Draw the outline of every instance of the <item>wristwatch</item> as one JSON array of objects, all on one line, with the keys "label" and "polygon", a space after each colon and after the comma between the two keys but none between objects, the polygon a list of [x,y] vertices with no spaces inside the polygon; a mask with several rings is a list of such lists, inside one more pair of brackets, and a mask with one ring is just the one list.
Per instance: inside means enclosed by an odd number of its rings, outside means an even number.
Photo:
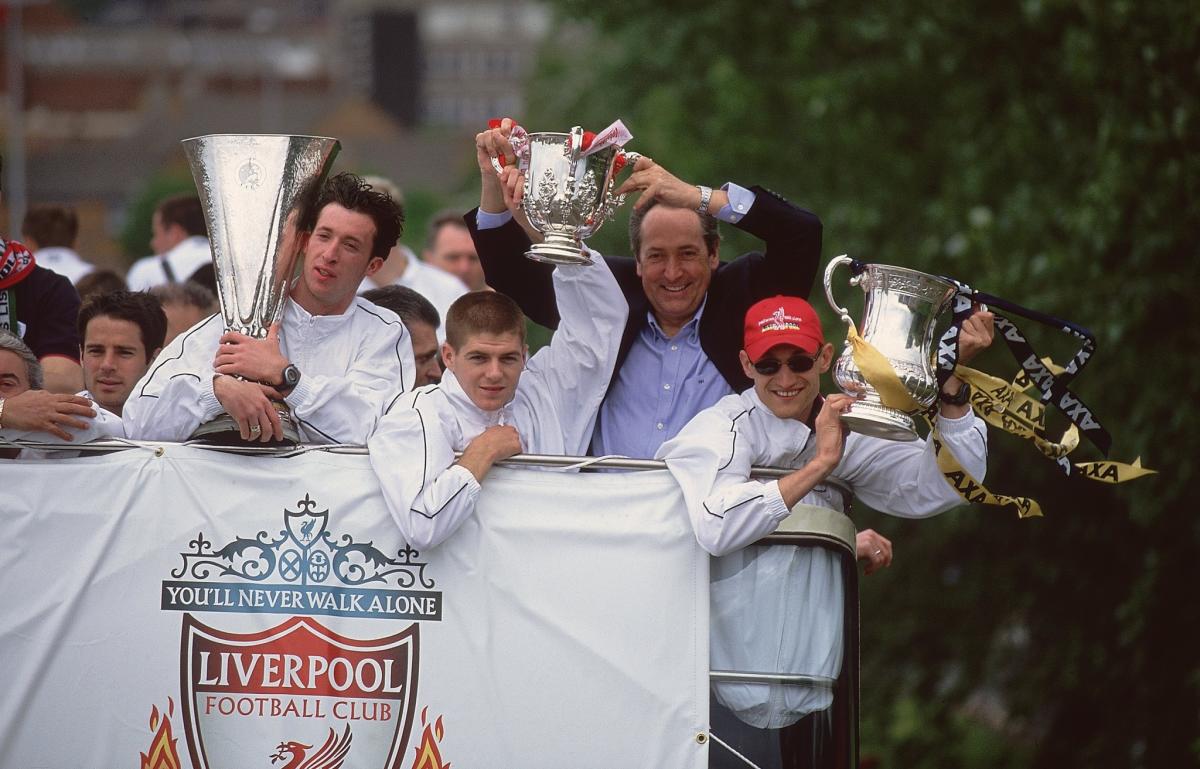
[{"label": "wristwatch", "polygon": [[969,402],[971,391],[970,385],[966,382],[962,382],[960,389],[954,395],[950,395],[943,391],[939,391],[939,400],[943,403],[955,406],[961,406],[965,405]]},{"label": "wristwatch", "polygon": [[285,393],[290,392],[299,383],[301,376],[301,371],[293,364],[289,363],[281,372],[281,385],[277,389]]}]

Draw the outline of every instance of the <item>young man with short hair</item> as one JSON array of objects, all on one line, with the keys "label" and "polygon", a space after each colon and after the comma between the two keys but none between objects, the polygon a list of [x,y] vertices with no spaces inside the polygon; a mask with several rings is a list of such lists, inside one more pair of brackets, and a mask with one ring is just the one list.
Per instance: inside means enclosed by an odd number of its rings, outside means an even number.
[{"label": "young man with short hair", "polygon": [[39,265],[62,275],[75,284],[84,276],[94,271],[95,267],[84,259],[74,250],[78,233],[78,217],[73,208],[56,205],[41,205],[32,207],[26,212],[21,228],[23,241],[33,252]]},{"label": "young man with short hair", "polygon": [[130,290],[146,290],[156,285],[184,282],[201,267],[212,262],[202,204],[198,196],[190,194],[168,196],[158,203],[153,214],[151,245],[154,254],[137,260],[131,267],[126,277]]},{"label": "young man with short hair", "polygon": [[400,235],[402,214],[390,197],[371,188],[352,174],[339,174],[326,182],[312,207],[300,213],[297,229],[303,264],[283,309],[282,318],[262,340],[223,330],[221,316],[214,315],[174,340],[133,390],[124,415],[129,437],[153,440],[187,440],[199,426],[225,412],[235,419],[241,439],[268,442],[285,437],[273,400],[286,402],[298,424],[302,442],[364,444],[385,409],[413,384],[412,350],[407,331],[396,315],[354,295],[364,276],[377,271]]},{"label": "young man with short hair", "polygon": [[[905,518],[930,517],[963,502],[941,475],[931,441],[896,442],[848,432],[840,418],[856,400],[847,394],[819,395],[819,378],[831,365],[834,347],[826,342],[815,310],[802,298],[778,296],[755,303],[745,315],[740,362],[753,386],[739,394],[727,396],[698,414],[658,452],[681,487],[699,544],[712,555],[711,668],[836,678],[841,668],[843,584],[835,556],[820,548],[752,544],[774,531],[798,502],[844,512],[851,501],[840,490],[845,487],[875,509]],[[829,690],[776,683],[720,683],[714,689],[717,700],[746,723],[763,729],[787,726],[808,713],[829,707]],[[986,428],[967,403],[962,383],[953,377],[943,387],[937,423],[943,445],[973,477],[982,480],[986,467]],[[993,334],[991,313],[977,312],[962,327],[960,361],[966,362],[989,344]],[[796,468],[781,479],[764,482],[749,479],[754,465]],[[876,547],[863,553],[861,538],[859,557],[869,561],[868,572],[890,561],[890,548]]]},{"label": "young man with short hair", "polygon": [[162,348],[167,325],[167,318],[158,300],[148,293],[120,291],[91,297],[81,308],[77,325],[83,342],[81,352],[85,384],[85,395],[117,416],[121,415],[126,401],[134,386],[143,376]]},{"label": "young man with short hair", "polygon": [[597,256],[593,265],[560,265],[554,269],[553,279],[562,322],[549,344],[526,362],[525,318],[515,303],[505,295],[488,291],[471,292],[457,300],[449,310],[442,353],[447,368],[440,384],[421,388],[404,397],[384,418],[369,444],[371,460],[389,510],[409,545],[422,550],[444,541],[473,514],[481,483],[494,463],[518,453],[581,455],[588,445],[595,417],[612,372],[628,308],[607,264]]}]

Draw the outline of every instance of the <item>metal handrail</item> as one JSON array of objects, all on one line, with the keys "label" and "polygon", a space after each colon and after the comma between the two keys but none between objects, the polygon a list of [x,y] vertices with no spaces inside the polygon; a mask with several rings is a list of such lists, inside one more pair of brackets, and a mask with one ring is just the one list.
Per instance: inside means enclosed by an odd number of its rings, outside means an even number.
[{"label": "metal handrail", "polygon": [[832,690],[836,685],[836,680],[827,677],[798,674],[766,673],[745,671],[710,670],[709,676],[711,681],[716,682],[782,683],[804,685],[815,689]]},{"label": "metal handrail", "polygon": [[[287,457],[314,451],[351,455],[368,455],[367,446],[348,444],[303,444],[281,447],[247,445],[235,446],[216,446],[200,442],[143,441],[127,439],[108,439],[79,444],[7,439],[0,437],[0,446],[56,451],[71,451],[104,452],[145,449],[161,453],[166,447],[177,446],[245,455]],[[501,466],[520,467],[538,466],[551,467],[585,466],[591,468],[638,470],[661,470],[667,467],[664,461],[613,456],[599,457],[585,457],[561,455],[517,454],[496,464]],[[756,467],[751,469],[753,475],[766,478],[778,478],[794,472],[794,468]]]}]

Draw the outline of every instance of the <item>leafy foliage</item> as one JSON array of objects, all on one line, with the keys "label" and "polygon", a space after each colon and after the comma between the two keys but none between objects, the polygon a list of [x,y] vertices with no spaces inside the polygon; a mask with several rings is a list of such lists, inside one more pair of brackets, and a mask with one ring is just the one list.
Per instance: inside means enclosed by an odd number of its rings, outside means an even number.
[{"label": "leafy foliage", "polygon": [[[992,431],[988,486],[1038,498],[1047,517],[1027,522],[996,508],[965,508],[929,521],[902,521],[861,511],[856,523],[878,529],[896,542],[896,565],[863,583],[863,748],[891,766],[1174,767],[1200,761],[1200,604],[1193,596],[1200,528],[1190,503],[1200,424],[1192,393],[1200,375],[1199,332],[1189,296],[1196,291],[1200,198],[1200,6],[1182,0],[1114,1],[1025,0],[1011,4],[802,0],[704,4],[638,0],[610,5],[558,0],[559,27],[540,59],[527,126],[549,131],[580,123],[596,130],[620,115],[636,136],[633,145],[685,179],[714,185],[726,179],[773,188],[821,215],[828,258],[838,253],[955,276],[973,286],[1093,328],[1100,350],[1075,387],[1115,436],[1113,459],[1142,457],[1162,474],[1118,487],[1065,478],[1021,441]],[[1072,352],[1063,334],[1023,323],[1035,346],[1062,359]],[[626,234],[614,222],[593,241],[604,250],[627,254]],[[995,348],[980,366],[1001,376],[1016,371],[1010,355]],[[734,233],[725,256],[751,247]],[[1099,458],[1085,445],[1079,458]]]}]

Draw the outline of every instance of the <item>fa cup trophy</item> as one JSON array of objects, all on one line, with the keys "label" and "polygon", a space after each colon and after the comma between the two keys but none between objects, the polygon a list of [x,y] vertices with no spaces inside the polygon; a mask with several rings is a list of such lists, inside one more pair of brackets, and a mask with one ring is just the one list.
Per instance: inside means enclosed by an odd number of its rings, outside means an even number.
[{"label": "fa cup trophy", "polygon": [[[256,338],[265,338],[271,325],[280,319],[301,246],[300,219],[324,179],[341,145],[335,138],[279,135],[209,135],[182,141],[197,188],[207,224],[223,321],[225,329]],[[197,428],[192,437],[239,431],[236,421],[225,413]],[[286,402],[273,402],[283,425],[285,440],[299,442],[298,429]]]},{"label": "fa cup trophy", "polygon": [[845,323],[854,326],[850,316],[833,298],[832,275],[842,265],[850,265],[853,275],[849,283],[863,288],[866,297],[860,335],[885,357],[918,407],[910,413],[884,405],[877,390],[867,381],[853,358],[852,346],[849,342],[834,366],[833,378],[842,390],[852,394],[860,390],[865,394],[843,417],[851,430],[886,439],[909,441],[918,437],[912,415],[928,409],[937,398],[938,386],[931,355],[936,320],[954,296],[955,287],[946,280],[910,269],[878,264],[861,264],[844,255],[831,260],[825,272],[824,283],[827,300]]},{"label": "fa cup trophy", "polygon": [[[625,153],[617,143],[602,144],[598,137],[594,147],[584,148],[584,130],[576,125],[569,133],[550,133],[514,134],[511,140],[518,158],[528,158],[522,207],[532,226],[544,235],[544,242],[532,245],[526,256],[534,260],[556,264],[591,264],[591,259],[580,243],[599,229],[625,201],[625,195],[612,195],[616,174],[625,163],[634,163],[641,156],[636,153]],[[493,166],[500,172],[500,164],[493,158]]]}]

